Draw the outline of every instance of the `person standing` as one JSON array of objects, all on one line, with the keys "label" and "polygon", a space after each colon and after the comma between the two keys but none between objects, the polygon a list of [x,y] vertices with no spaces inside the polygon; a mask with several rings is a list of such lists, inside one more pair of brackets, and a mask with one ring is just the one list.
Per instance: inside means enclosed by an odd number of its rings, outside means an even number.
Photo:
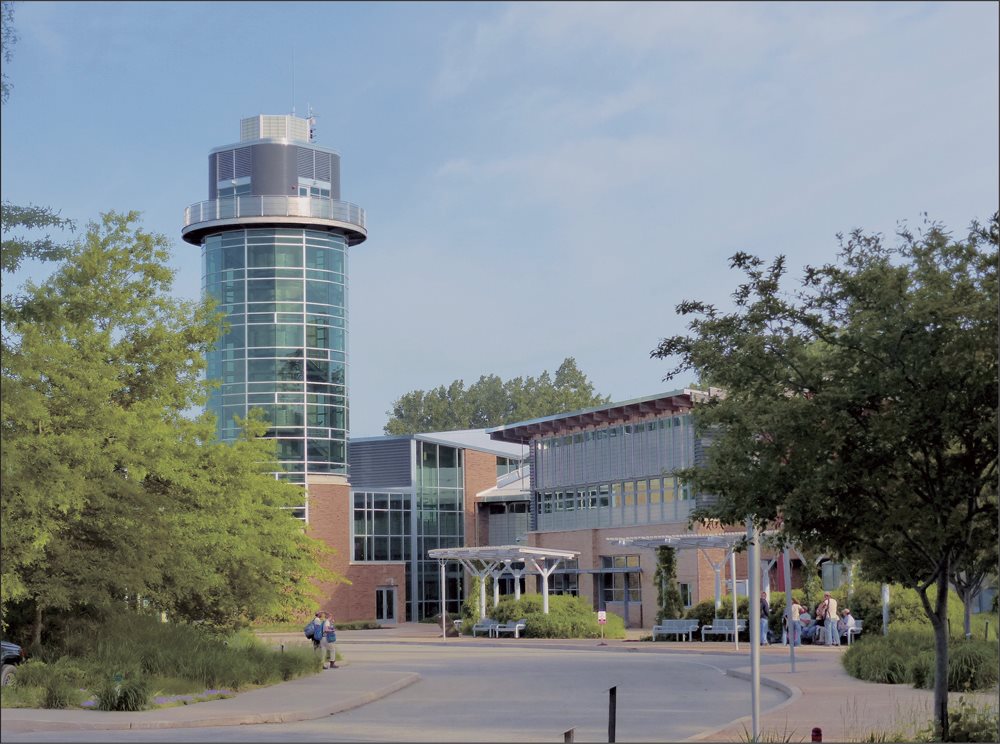
[{"label": "person standing", "polygon": [[336,636],[336,630],[329,613],[323,612],[323,620],[321,628],[321,638],[319,644],[323,654],[323,669],[338,668],[336,664],[336,652],[335,648]]},{"label": "person standing", "polygon": [[767,598],[766,592],[762,591],[760,597],[760,645],[769,645],[768,635],[770,607]]},{"label": "person standing", "polygon": [[801,633],[802,627],[800,621],[800,615],[806,609],[793,600],[791,607],[791,621],[789,622],[787,609],[783,619],[786,629],[787,642],[795,646],[801,645]]},{"label": "person standing", "polygon": [[840,646],[840,637],[837,631],[838,607],[837,600],[831,596],[829,592],[824,593],[824,600],[821,606],[824,608],[824,619],[825,639],[826,645]]}]

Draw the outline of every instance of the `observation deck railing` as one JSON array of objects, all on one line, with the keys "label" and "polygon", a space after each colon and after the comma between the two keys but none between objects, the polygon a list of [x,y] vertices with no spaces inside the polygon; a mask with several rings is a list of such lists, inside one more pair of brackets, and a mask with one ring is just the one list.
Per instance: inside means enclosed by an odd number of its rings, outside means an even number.
[{"label": "observation deck railing", "polygon": [[212,221],[256,217],[300,217],[333,220],[350,224],[366,230],[365,210],[356,204],[322,197],[274,196],[238,196],[200,202],[185,208],[184,227]]}]

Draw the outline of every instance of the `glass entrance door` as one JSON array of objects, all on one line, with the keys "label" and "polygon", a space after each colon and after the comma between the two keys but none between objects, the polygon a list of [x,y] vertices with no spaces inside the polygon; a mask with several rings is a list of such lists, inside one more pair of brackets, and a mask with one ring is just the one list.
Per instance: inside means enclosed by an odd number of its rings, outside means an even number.
[{"label": "glass entrance door", "polygon": [[376,622],[396,623],[396,587],[380,587],[376,589]]}]

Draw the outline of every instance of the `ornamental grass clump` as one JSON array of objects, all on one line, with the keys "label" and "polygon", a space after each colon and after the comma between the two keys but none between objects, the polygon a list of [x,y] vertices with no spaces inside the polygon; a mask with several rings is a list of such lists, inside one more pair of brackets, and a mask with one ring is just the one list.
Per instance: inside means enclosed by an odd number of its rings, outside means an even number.
[{"label": "ornamental grass clump", "polygon": [[149,705],[152,696],[148,681],[142,677],[125,679],[118,681],[113,679],[103,682],[95,691],[96,700],[98,709],[104,711],[138,711],[146,709]]},{"label": "ornamental grass clump", "polygon": [[[863,636],[849,647],[842,658],[845,669],[850,675],[863,680],[882,683],[912,683],[916,688],[933,689],[935,664],[934,639],[930,633],[901,624],[901,628],[892,632],[887,636]],[[988,689],[997,685],[1000,660],[1000,648],[995,641],[953,639],[949,644],[948,689],[951,693]]]}]

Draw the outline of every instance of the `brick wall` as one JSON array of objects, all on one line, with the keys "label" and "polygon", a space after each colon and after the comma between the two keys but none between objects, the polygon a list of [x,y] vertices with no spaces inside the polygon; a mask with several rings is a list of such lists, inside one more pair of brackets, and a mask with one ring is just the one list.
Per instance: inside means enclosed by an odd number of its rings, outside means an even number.
[{"label": "brick wall", "polygon": [[497,462],[496,456],[467,448],[464,452],[464,473],[465,547],[475,547],[488,544],[488,530],[485,517],[489,516],[477,514],[476,494],[496,486],[497,480]]},{"label": "brick wall", "polygon": [[351,511],[349,483],[341,476],[310,476],[308,486],[309,521],[306,533],[326,543],[333,551],[323,562],[327,567],[350,582],[325,582],[319,585],[321,593],[320,608],[331,613],[338,622],[376,619],[376,587],[396,587],[396,621],[404,620],[406,596],[405,564],[401,562],[383,563],[355,563],[351,562],[350,527]]}]

